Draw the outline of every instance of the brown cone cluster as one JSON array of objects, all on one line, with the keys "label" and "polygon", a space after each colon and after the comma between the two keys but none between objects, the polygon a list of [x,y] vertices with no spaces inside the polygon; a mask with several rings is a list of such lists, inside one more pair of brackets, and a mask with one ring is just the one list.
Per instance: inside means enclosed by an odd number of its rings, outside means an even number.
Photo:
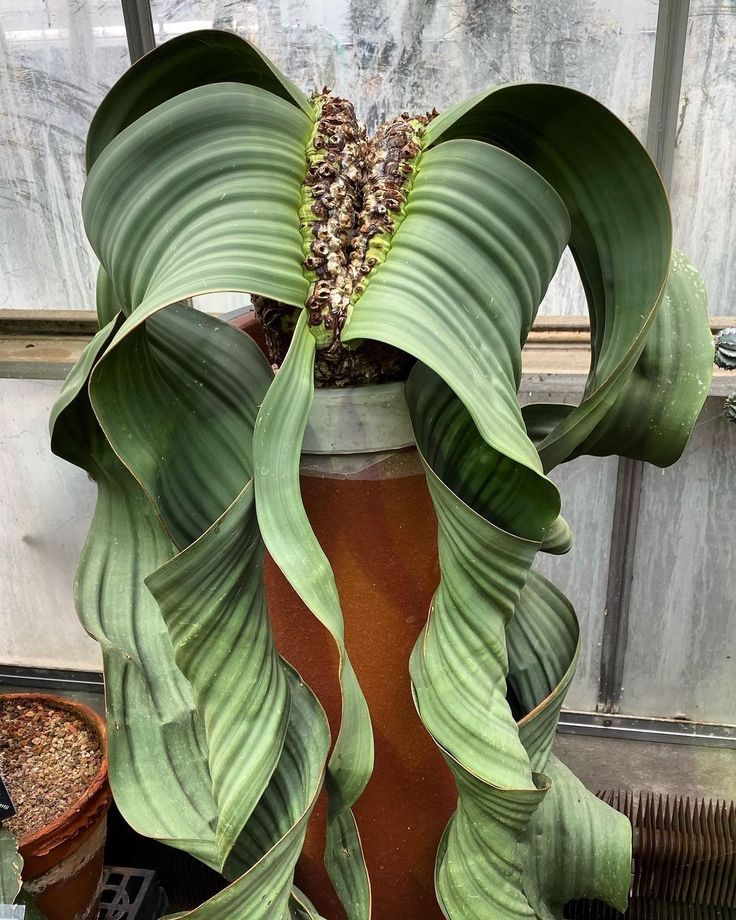
[{"label": "brown cone cluster", "polygon": [[[424,126],[436,113],[411,119],[405,112],[380,127],[374,138],[367,138],[365,127],[358,122],[351,102],[331,95],[326,89],[312,99],[318,114],[313,135],[307,151],[308,170],[304,181],[301,223],[305,255],[303,266],[311,284],[306,306],[310,326],[321,327],[314,380],[320,386],[346,386],[385,381],[403,377],[411,360],[396,348],[372,342],[344,345],[339,337],[353,301],[363,293],[369,275],[385,257],[391,238],[403,218],[406,199],[420,150],[420,137]],[[285,356],[298,313],[292,307],[256,296],[252,297],[257,317],[263,326],[273,362],[280,364]]]}]

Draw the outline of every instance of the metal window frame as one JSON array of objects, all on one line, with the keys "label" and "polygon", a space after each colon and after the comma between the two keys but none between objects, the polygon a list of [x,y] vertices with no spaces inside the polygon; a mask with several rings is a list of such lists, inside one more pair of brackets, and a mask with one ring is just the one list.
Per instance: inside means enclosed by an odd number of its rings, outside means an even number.
[{"label": "metal window frame", "polygon": [[121,0],[128,47],[131,64],[135,62],[156,47],[156,42],[150,0]]},{"label": "metal window frame", "polygon": [[[604,713],[617,713],[620,709],[628,635],[631,596],[644,468],[643,461],[619,458],[609,561],[604,630],[602,639],[598,701],[597,710]],[[669,190],[672,175],[688,23],[690,0],[660,0],[659,6],[648,119],[647,147],[661,174],[665,187]]]}]

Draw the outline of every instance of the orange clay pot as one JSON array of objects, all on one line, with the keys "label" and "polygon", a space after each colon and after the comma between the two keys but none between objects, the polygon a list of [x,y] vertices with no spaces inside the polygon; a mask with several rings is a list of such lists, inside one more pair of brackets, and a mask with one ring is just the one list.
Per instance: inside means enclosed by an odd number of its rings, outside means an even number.
[{"label": "orange clay pot", "polygon": [[99,737],[102,754],[102,763],[95,778],[82,796],[63,814],[34,833],[19,840],[19,849],[24,861],[23,874],[24,886],[33,896],[40,910],[48,920],[92,920],[98,916],[107,812],[111,800],[106,749],[106,728],[103,719],[88,706],[49,694],[3,694],[5,699],[29,699],[65,709],[88,724]]},{"label": "orange clay pot", "polygon": [[[347,647],[370,709],[375,737],[375,769],[370,783],[354,809],[372,883],[374,920],[443,920],[434,893],[434,858],[443,831],[455,808],[456,792],[449,770],[418,717],[412,698],[408,666],[409,657],[424,622],[439,579],[436,544],[437,522],[415,447],[385,451],[385,444],[375,443],[373,452],[341,456],[339,443],[333,456],[303,454],[301,484],[306,510],[316,534],[333,567],[345,617]],[[325,707],[335,740],[340,722],[340,696],[337,678],[337,657],[332,639],[300,601],[271,559],[266,560],[266,589],[279,652],[297,668]],[[311,823],[295,880],[325,918],[340,920],[345,917],[323,867],[326,804],[324,791]],[[260,335],[251,322],[237,323],[259,341]],[[310,450],[308,429],[304,450]]]}]

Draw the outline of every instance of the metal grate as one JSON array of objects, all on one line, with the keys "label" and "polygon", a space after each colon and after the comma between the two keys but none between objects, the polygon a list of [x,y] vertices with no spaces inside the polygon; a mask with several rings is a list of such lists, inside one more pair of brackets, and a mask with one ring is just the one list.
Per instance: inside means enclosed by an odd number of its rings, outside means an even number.
[{"label": "metal grate", "polygon": [[633,898],[625,915],[597,902],[575,902],[568,906],[565,916],[571,920],[632,920],[736,920],[736,911],[731,909],[706,906],[697,906]]},{"label": "metal grate", "polygon": [[599,797],[629,818],[633,831],[633,863],[632,901],[625,916],[596,902],[572,902],[565,910],[571,920],[614,920],[623,916],[634,920],[736,920],[736,804],[718,800],[708,800],[616,790],[599,793]]},{"label": "metal grate", "polygon": [[101,894],[99,920],[157,920],[166,912],[168,905],[165,893],[159,884],[155,872],[147,870],[105,866]]}]

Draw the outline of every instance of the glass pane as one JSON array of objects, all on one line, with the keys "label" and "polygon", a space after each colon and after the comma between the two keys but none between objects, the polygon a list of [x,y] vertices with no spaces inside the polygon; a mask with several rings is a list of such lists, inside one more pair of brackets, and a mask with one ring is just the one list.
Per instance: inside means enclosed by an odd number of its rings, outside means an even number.
[{"label": "glass pane", "polygon": [[723,416],[723,399],[711,397],[707,401],[683,458],[672,469],[645,468],[632,588],[628,642],[623,681],[622,712],[645,716],[657,716],[736,724],[733,690],[736,685],[736,639],[734,551],[736,544],[736,427]]},{"label": "glass pane", "polygon": [[[520,80],[534,80],[563,83],[592,94],[613,109],[641,138],[645,137],[658,5],[650,0],[575,0],[568,2],[485,3],[480,0],[438,0],[432,4],[405,0],[244,0],[236,4],[223,0],[152,0],[158,42],[185,31],[212,26],[236,31],[255,43],[307,92],[326,85],[353,101],[360,116],[371,130],[389,116],[404,109],[419,112],[433,108],[443,109],[491,85]],[[542,308],[543,313],[577,315],[586,313],[584,298],[571,259],[561,269]]]},{"label": "glass pane", "polygon": [[27,309],[93,309],[96,261],[85,239],[80,212],[84,175],[84,146],[89,122],[102,96],[129,64],[120,0],[0,0],[0,27],[3,43],[0,58],[0,283],[0,308]]},{"label": "glass pane", "polygon": [[736,119],[736,5],[732,3],[715,4],[705,0],[691,0],[673,175],[672,195],[675,230],[675,244],[691,258],[704,276],[709,302],[709,310],[712,315],[736,315],[736,262],[733,257],[736,241],[736,148],[733,143],[734,123]]}]

